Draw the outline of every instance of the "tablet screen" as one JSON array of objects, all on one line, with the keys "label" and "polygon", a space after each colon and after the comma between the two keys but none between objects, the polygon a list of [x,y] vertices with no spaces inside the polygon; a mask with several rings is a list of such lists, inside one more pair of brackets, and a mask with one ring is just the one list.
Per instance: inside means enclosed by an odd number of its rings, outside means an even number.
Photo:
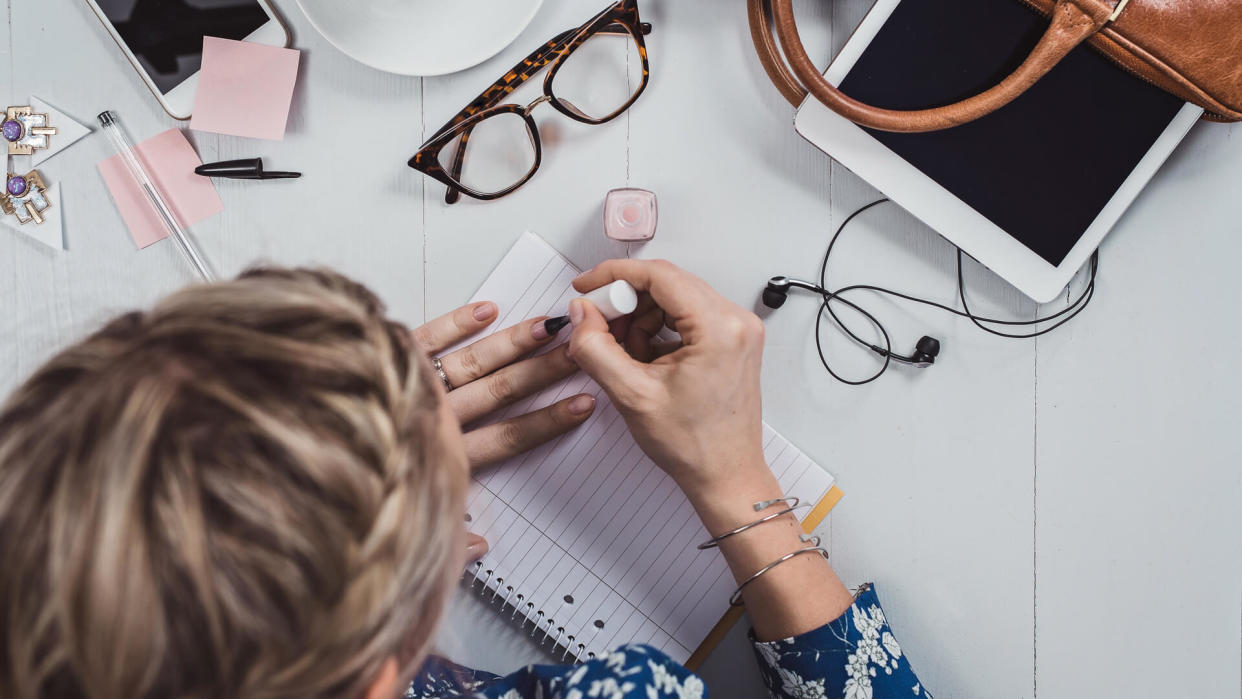
[{"label": "tablet screen", "polygon": [[[1059,264],[1181,109],[1183,101],[1124,71],[1098,52],[1084,45],[1075,49],[1029,91],[999,111],[971,123],[943,131],[919,134],[900,134],[868,130],[876,139],[1055,267]],[[944,3],[906,0],[899,4],[841,82],[841,91],[864,102],[892,109],[921,109],[957,101],[995,85],[1020,64],[1048,26],[1048,20],[1016,0],[957,0],[949,13]]]}]

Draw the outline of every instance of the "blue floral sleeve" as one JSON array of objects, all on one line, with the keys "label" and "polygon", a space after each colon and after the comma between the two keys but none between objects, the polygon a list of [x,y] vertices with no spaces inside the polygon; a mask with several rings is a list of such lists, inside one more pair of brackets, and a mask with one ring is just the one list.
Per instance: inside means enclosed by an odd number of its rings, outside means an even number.
[{"label": "blue floral sleeve", "polygon": [[578,665],[531,665],[503,677],[462,667],[438,657],[430,658],[405,694],[406,699],[437,697],[471,697],[477,699],[662,699],[706,699],[707,691],[701,679],[657,649],[642,645],[627,645]]},{"label": "blue floral sleeve", "polygon": [[772,642],[758,642],[751,636],[763,678],[771,696],[777,699],[817,699],[825,697],[844,697],[848,699],[882,699],[931,696],[922,686],[911,668],[909,661],[892,633],[873,586],[868,585],[856,598],[854,604],[838,619],[801,635]]},{"label": "blue floral sleeve", "polygon": [[[795,637],[772,642],[753,642],[761,673],[771,696],[777,699],[890,699],[896,697],[929,697],[912,671],[908,660],[892,634],[873,588],[867,587],[841,617],[817,629]],[[406,699],[441,697],[468,697],[478,699],[706,699],[708,691],[701,679],[660,651],[645,645],[626,645],[580,665],[532,665],[505,676],[469,669],[434,656],[428,660],[405,694]]]}]

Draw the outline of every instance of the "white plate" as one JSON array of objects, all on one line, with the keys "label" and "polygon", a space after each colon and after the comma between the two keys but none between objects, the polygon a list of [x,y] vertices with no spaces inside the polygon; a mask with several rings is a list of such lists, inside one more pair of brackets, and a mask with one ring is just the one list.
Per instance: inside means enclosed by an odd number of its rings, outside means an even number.
[{"label": "white plate", "polygon": [[360,62],[383,71],[412,76],[434,76],[460,71],[490,58],[513,41],[531,21],[544,0],[297,0],[314,27],[342,52]]}]

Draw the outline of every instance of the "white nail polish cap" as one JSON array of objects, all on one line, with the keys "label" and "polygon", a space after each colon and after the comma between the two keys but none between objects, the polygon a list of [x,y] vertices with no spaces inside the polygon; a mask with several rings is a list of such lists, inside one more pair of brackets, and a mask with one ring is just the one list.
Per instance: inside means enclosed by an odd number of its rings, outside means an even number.
[{"label": "white nail polish cap", "polygon": [[585,294],[581,298],[590,302],[599,310],[606,320],[611,321],[633,312],[637,306],[637,294],[633,286],[623,280],[618,280]]}]

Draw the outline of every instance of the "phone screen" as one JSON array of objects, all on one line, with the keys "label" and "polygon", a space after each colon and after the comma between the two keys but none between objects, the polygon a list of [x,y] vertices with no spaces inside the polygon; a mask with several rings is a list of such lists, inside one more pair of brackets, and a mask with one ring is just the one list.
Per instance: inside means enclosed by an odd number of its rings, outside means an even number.
[{"label": "phone screen", "polygon": [[200,69],[203,38],[209,36],[242,40],[269,21],[268,13],[254,0],[95,0],[161,93],[167,93]]}]

